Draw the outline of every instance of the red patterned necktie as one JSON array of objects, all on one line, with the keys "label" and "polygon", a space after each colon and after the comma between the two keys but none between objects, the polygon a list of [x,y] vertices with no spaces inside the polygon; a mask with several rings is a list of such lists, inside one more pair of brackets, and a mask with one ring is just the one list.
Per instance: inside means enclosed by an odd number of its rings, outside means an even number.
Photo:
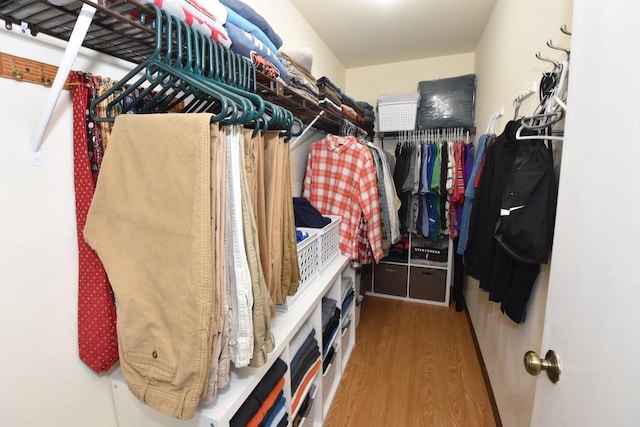
[{"label": "red patterned necktie", "polygon": [[71,81],[76,84],[72,87],[73,113],[74,170],[79,261],[78,326],[79,357],[96,372],[106,372],[118,359],[118,352],[114,296],[102,263],[95,252],[84,240],[83,233],[89,208],[93,197],[95,186],[88,151],[87,135],[88,83],[83,73],[70,73]]}]

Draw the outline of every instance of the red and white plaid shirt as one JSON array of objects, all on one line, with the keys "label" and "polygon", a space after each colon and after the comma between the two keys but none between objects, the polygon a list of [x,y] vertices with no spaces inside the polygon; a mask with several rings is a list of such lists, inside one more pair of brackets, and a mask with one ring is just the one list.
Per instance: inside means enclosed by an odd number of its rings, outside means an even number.
[{"label": "red and white plaid shirt", "polygon": [[343,217],[340,226],[340,249],[343,254],[353,260],[358,260],[358,226],[361,213],[367,222],[368,239],[376,262],[383,258],[380,210],[375,169],[372,156],[368,148],[358,143],[355,137],[341,137],[328,134],[325,138],[312,144],[309,151],[303,189],[303,196],[324,215],[339,215]]}]

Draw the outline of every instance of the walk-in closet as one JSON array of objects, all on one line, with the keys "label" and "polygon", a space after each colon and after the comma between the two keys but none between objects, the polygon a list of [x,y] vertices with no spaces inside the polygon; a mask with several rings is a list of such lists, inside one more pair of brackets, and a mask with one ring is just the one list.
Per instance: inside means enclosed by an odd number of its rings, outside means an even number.
[{"label": "walk-in closet", "polygon": [[629,0],[612,3],[558,1],[284,0],[0,0],[0,115],[4,137],[0,149],[0,176],[3,205],[1,289],[3,388],[0,401],[0,425],[15,427],[229,427],[244,426],[329,427],[392,426],[632,426],[640,417],[637,406],[636,317],[639,230],[632,217],[640,202],[632,187],[638,150],[633,134],[640,88],[636,82],[639,5]]}]

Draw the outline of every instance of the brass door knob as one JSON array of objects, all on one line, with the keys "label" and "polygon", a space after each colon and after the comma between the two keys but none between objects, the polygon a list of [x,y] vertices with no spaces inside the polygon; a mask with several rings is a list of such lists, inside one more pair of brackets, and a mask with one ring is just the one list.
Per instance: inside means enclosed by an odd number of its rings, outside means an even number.
[{"label": "brass door knob", "polygon": [[549,350],[545,355],[545,359],[541,359],[537,353],[533,351],[528,351],[524,356],[524,363],[526,371],[533,376],[539,375],[541,371],[546,371],[547,375],[552,382],[556,383],[559,379],[561,371],[560,366],[560,361],[559,359],[553,350]]}]

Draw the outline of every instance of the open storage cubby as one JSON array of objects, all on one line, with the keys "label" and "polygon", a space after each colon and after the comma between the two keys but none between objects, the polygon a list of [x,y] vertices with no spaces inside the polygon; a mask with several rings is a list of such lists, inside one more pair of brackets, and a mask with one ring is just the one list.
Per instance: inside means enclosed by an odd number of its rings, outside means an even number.
[{"label": "open storage cubby", "polygon": [[[116,410],[120,427],[201,427],[228,427],[230,420],[278,357],[290,366],[293,357],[288,344],[306,321],[311,322],[321,338],[322,319],[322,298],[326,296],[337,300],[341,304],[344,283],[355,283],[355,271],[349,267],[348,258],[338,255],[312,283],[299,301],[288,312],[277,312],[272,319],[271,326],[276,345],[264,366],[257,368],[248,367],[231,370],[231,381],[228,387],[220,390],[214,403],[200,408],[192,419],[183,421],[167,416],[139,402],[129,390],[120,370],[116,370],[110,377]],[[304,420],[304,426],[320,426],[327,414],[336,392],[348,359],[355,344],[355,330],[352,320],[348,326],[345,322],[346,317],[342,316],[337,331],[331,341],[331,345],[335,346],[335,359],[323,377],[322,367],[311,382],[316,388],[308,387],[307,393],[314,393],[314,399],[311,407]],[[293,398],[292,394],[290,368],[285,376],[284,395],[286,399],[286,408],[291,420],[296,414],[292,409]],[[355,302],[348,307],[348,316],[354,316]],[[350,338],[345,341],[344,329]]]},{"label": "open storage cubby", "polygon": [[372,268],[372,274],[367,276],[367,282],[363,284],[368,294],[444,306],[449,306],[450,290],[453,279],[453,242],[447,238],[435,241],[413,234],[407,234],[407,247],[392,253]]}]

